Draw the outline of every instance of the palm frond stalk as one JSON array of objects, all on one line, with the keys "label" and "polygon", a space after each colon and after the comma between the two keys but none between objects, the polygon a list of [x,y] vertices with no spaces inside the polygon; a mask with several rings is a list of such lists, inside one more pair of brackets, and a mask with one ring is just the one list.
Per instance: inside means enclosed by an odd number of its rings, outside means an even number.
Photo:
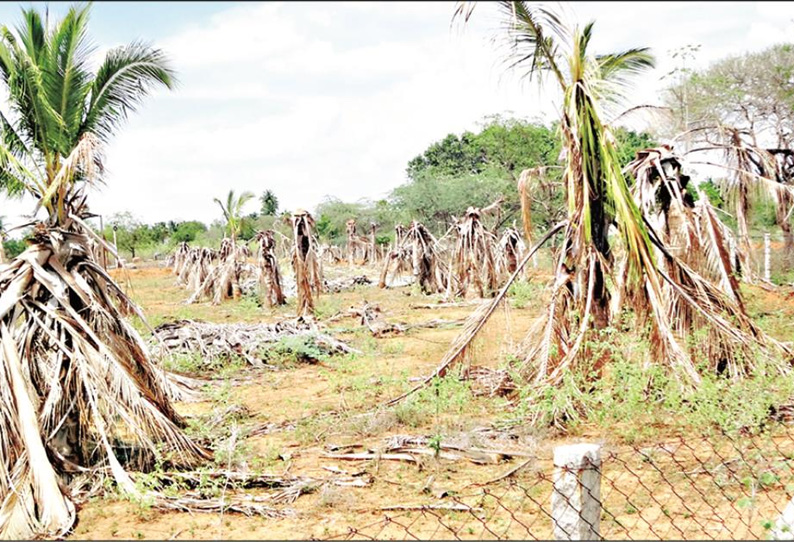
[{"label": "palm frond stalk", "polygon": [[189,464],[209,456],[182,432],[184,423],[170,402],[177,392],[174,382],[154,361],[139,333],[124,318],[130,314],[143,315],[97,262],[92,242],[116,254],[87,224],[86,188],[102,180],[102,146],[154,86],[173,87],[173,74],[161,51],[136,42],[110,50],[94,74],[88,68],[91,49],[87,36],[88,7],[72,7],[62,19],[47,27],[35,9],[23,10],[23,21],[16,32],[4,26],[0,38],[0,79],[8,96],[10,111],[0,114],[0,189],[12,194],[30,193],[47,217],[36,225],[29,248],[0,270],[0,450],[0,539],[63,538],[76,520],[69,487],[75,473],[107,468],[123,493],[138,494],[115,449],[124,441],[143,456],[166,458],[176,464]]},{"label": "palm frond stalk", "polygon": [[275,249],[276,245],[273,230],[265,230],[257,233],[255,238],[259,245],[257,260],[260,274],[260,283],[262,293],[269,307],[282,305],[286,302],[282,287],[278,260],[275,254]]},{"label": "palm frond stalk", "polygon": [[299,317],[313,317],[315,299],[322,291],[322,272],[319,256],[317,252],[317,243],[314,237],[314,220],[307,211],[299,210],[293,214],[291,219],[293,230],[292,264],[296,282],[297,296],[297,313]]}]

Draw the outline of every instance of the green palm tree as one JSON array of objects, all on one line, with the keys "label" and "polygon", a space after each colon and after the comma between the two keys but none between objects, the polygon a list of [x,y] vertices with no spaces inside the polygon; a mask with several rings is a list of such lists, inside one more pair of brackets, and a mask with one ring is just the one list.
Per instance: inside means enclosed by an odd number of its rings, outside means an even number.
[{"label": "green palm tree", "polygon": [[242,193],[238,196],[235,196],[234,190],[230,190],[227,195],[225,204],[219,198],[213,198],[213,201],[219,205],[222,211],[226,224],[227,231],[233,243],[236,243],[237,237],[240,233],[242,226],[243,215],[242,210],[247,203],[254,198],[254,194],[247,191]]},{"label": "green palm tree", "polygon": [[268,189],[264,192],[260,198],[261,206],[261,213],[265,216],[276,216],[278,212],[279,202],[277,197],[273,191]]},{"label": "green palm tree", "polygon": [[105,243],[87,224],[86,187],[102,180],[102,147],[154,87],[173,88],[175,76],[162,51],[137,42],[110,50],[94,73],[88,68],[92,47],[88,37],[89,6],[70,8],[62,20],[45,24],[39,11],[26,9],[17,28],[0,27],[0,82],[8,95],[7,107],[0,112],[0,189],[12,194],[30,193],[47,217],[35,226],[31,246],[4,268],[0,278],[0,538],[63,537],[76,519],[64,470],[107,465],[121,490],[132,495],[139,493],[111,445],[119,439],[148,454],[173,453],[177,463],[186,463],[208,455],[182,433],[183,422],[170,401],[180,392],[166,373],[152,361],[141,335],[123,317],[141,312],[94,259],[94,245]]}]

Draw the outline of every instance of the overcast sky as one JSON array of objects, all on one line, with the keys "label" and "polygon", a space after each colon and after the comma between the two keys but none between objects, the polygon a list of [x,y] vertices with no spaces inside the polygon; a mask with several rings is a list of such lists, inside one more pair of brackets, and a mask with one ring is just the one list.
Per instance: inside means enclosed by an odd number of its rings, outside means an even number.
[{"label": "overcast sky", "polygon": [[[328,195],[348,201],[383,198],[405,179],[405,166],[410,159],[447,134],[476,129],[484,115],[499,114],[548,120],[554,113],[553,97],[540,96],[537,88],[504,71],[500,49],[490,41],[496,30],[495,7],[482,1],[467,28],[450,25],[454,2],[186,3],[99,2],[93,5],[90,31],[100,51],[136,39],[146,39],[167,52],[179,74],[179,89],[153,95],[107,148],[107,184],[91,194],[92,210],[106,216],[126,210],[145,222],[195,219],[210,222],[220,214],[212,200],[230,190],[274,191],[285,209],[312,208]],[[658,57],[658,68],[637,84],[636,103],[655,103],[665,83],[659,79],[674,67],[670,51],[686,44],[701,44],[695,66],[746,50],[755,50],[784,41],[794,32],[794,5],[785,3],[715,3],[571,2],[564,7],[581,22],[596,19],[593,44],[597,53],[648,45]],[[10,202],[0,199],[0,214],[12,225],[33,207],[30,201]],[[17,24],[21,4],[0,4],[0,23]],[[65,3],[50,2],[51,16],[64,12]]]}]

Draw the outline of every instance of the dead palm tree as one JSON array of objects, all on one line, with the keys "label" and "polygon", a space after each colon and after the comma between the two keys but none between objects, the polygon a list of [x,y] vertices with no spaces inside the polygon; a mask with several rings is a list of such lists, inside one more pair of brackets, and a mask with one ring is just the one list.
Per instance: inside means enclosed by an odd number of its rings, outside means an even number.
[{"label": "dead palm tree", "polygon": [[63,19],[46,27],[37,10],[23,10],[23,19],[16,31],[3,26],[0,41],[0,79],[8,96],[8,109],[0,114],[0,187],[11,194],[30,193],[46,217],[35,226],[30,247],[0,271],[0,499],[0,538],[62,537],[74,524],[75,512],[68,488],[70,473],[107,466],[121,489],[133,495],[137,492],[114,450],[115,441],[125,439],[150,454],[174,453],[174,462],[189,462],[205,454],[181,432],[182,420],[170,404],[173,388],[164,371],[154,363],[139,333],[125,319],[126,314],[141,313],[92,256],[93,241],[114,252],[85,222],[89,215],[85,189],[102,179],[102,146],[154,86],[173,87],[173,73],[161,51],[137,42],[110,50],[95,72],[88,71],[91,48],[87,35],[89,7],[71,8]]}]

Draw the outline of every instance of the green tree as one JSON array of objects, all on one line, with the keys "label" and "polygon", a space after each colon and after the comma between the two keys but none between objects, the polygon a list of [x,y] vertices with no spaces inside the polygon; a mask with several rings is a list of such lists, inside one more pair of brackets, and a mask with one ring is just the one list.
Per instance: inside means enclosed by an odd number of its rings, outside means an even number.
[{"label": "green tree", "polygon": [[136,257],[136,250],[146,245],[151,244],[152,240],[148,227],[143,224],[129,212],[125,212],[112,215],[104,232],[107,239],[112,239],[114,230],[118,248],[130,253],[131,257]]},{"label": "green tree", "polygon": [[265,216],[276,216],[278,212],[279,203],[276,195],[269,189],[264,192],[260,198],[261,206],[261,214]]},{"label": "green tree", "polygon": [[235,243],[240,234],[243,224],[243,208],[250,200],[254,198],[254,194],[250,192],[244,192],[237,196],[235,195],[234,190],[230,190],[227,195],[225,203],[217,198],[212,199],[221,207],[226,224],[226,231]]},{"label": "green tree", "polygon": [[174,225],[174,230],[170,237],[177,243],[194,241],[199,233],[207,231],[207,227],[203,222],[197,221],[185,221]]}]

